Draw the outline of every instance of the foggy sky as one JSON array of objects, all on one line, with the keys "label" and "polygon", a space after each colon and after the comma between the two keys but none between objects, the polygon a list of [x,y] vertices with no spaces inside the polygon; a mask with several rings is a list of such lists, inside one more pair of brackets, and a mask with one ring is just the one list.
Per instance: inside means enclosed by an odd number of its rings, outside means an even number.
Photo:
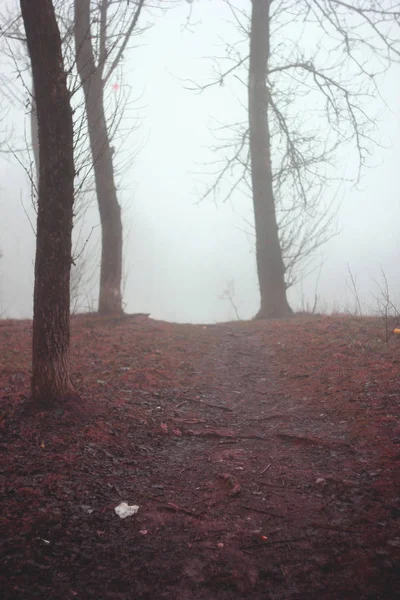
[{"label": "foggy sky", "polygon": [[[228,302],[219,298],[229,281],[235,281],[235,301],[242,318],[251,318],[259,308],[254,252],[243,219],[251,220],[251,206],[247,198],[235,197],[234,202],[198,201],[209,179],[206,175],[215,156],[210,149],[216,142],[210,130],[218,123],[244,120],[245,114],[233,97],[231,86],[215,87],[198,96],[185,88],[187,78],[205,84],[212,78],[212,63],[207,57],[224,55],[224,42],[234,41],[236,33],[227,21],[229,16],[224,3],[203,1],[196,4],[193,28],[184,29],[189,7],[183,6],[157,18],[155,26],[134,42],[135,47],[125,55],[123,86],[130,86],[132,98],[137,98],[135,114],[141,126],[129,137],[127,152],[141,149],[124,176],[120,198],[123,208],[125,236],[125,298],[127,312],[149,312],[155,318],[181,322],[211,322],[234,319],[234,311]],[[354,301],[348,287],[347,262],[355,275],[365,310],[373,311],[381,267],[387,275],[393,299],[400,307],[400,279],[398,275],[400,211],[397,172],[400,152],[400,80],[398,67],[393,67],[381,83],[381,93],[388,105],[379,124],[379,140],[384,147],[375,149],[374,162],[376,167],[365,172],[358,189],[347,187],[338,214],[339,234],[320,250],[315,260],[316,267],[323,262],[317,290],[321,309],[353,309]],[[30,317],[32,312],[34,237],[27,214],[35,221],[30,202],[30,185],[26,175],[14,156],[1,154],[0,159],[0,248],[5,256],[0,261],[0,308],[7,317]],[[22,107],[10,106],[6,98],[1,98],[0,107],[10,112],[2,124],[3,138],[12,131],[10,145],[21,144],[21,138],[29,133],[29,123]],[[295,308],[300,308],[302,295],[312,303],[318,269],[288,294]],[[98,262],[98,226],[87,243],[92,265]],[[88,211],[83,238],[99,222],[95,205]],[[15,77],[15,67],[8,61],[6,66],[9,77]],[[344,157],[344,165],[357,161],[355,155]],[[96,284],[87,295],[97,299]],[[131,126],[127,117],[123,127]],[[4,58],[0,68],[6,68]]]}]

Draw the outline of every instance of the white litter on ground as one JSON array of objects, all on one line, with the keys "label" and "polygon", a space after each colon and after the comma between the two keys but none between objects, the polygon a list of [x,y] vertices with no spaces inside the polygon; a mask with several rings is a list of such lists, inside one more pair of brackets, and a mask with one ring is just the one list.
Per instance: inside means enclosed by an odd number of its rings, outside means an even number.
[{"label": "white litter on ground", "polygon": [[121,519],[127,518],[125,517],[131,516],[137,513],[139,509],[139,505],[129,505],[125,502],[123,502],[114,508],[115,512]]}]

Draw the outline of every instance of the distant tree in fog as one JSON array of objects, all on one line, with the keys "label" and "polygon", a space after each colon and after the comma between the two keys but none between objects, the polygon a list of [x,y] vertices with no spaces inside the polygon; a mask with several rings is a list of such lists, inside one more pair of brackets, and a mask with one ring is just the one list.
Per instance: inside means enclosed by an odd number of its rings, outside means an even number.
[{"label": "distant tree in fog", "polygon": [[74,191],[73,128],[72,112],[63,61],[60,32],[58,27],[52,0],[20,0],[21,7],[36,94],[40,156],[40,165],[37,222],[32,355],[32,399],[35,404],[48,405],[68,400],[73,393],[70,377],[69,343],[70,339],[70,289],[71,243],[73,215]]},{"label": "distant tree in fog", "polygon": [[[247,3],[231,0],[224,0],[242,37],[237,44],[226,44],[224,59],[215,59],[216,78],[204,86],[195,85],[195,89],[202,91],[211,86],[223,84],[233,76],[248,88],[248,120],[223,127],[224,133],[229,127],[232,134],[215,148],[226,156],[214,182],[203,197],[218,193],[226,178],[233,172],[233,181],[226,197],[238,190],[251,196],[253,202],[256,256],[261,302],[258,318],[285,317],[291,313],[286,294],[287,289],[297,278],[302,264],[331,236],[334,213],[324,198],[332,187],[337,187],[344,178],[357,182],[373,151],[375,124],[369,104],[372,97],[379,96],[378,78],[400,54],[400,2],[391,0],[253,0]],[[344,162],[355,151],[358,157],[357,174],[346,173]],[[248,54],[241,53],[240,46],[247,39],[250,47]],[[228,67],[222,68],[222,60],[228,61]],[[339,164],[343,167],[342,174],[337,171]]]}]

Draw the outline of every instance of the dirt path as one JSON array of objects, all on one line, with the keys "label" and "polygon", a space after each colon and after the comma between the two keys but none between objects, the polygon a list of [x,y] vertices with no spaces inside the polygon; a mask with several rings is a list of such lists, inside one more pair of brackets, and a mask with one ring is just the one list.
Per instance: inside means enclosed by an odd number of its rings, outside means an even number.
[{"label": "dirt path", "polygon": [[[0,381],[3,398],[1,488],[3,503],[1,549],[1,577],[6,599],[174,599],[178,600],[395,598],[400,584],[400,544],[399,451],[398,347],[379,343],[379,323],[341,319],[298,319],[283,323],[243,323],[207,327],[170,325],[143,319],[109,322],[82,318],[75,320],[73,341],[75,377],[85,404],[55,414],[29,415],[22,395],[30,378],[26,359],[30,336],[27,324],[4,322],[0,329],[3,359]],[[140,507],[136,516],[121,520],[113,510],[122,500]]]}]

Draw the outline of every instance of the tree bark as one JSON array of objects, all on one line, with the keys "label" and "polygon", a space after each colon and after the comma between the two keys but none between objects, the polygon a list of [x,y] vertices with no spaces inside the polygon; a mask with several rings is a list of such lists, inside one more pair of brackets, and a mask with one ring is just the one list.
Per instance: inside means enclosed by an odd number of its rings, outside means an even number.
[{"label": "tree bark", "polygon": [[36,104],[34,83],[32,81],[31,100],[31,108],[30,119],[31,131],[32,149],[34,161],[35,173],[35,185],[38,186],[39,180],[39,135],[38,128],[37,109]]},{"label": "tree bark", "polygon": [[252,0],[252,8],[250,42],[250,55],[248,97],[250,140],[251,168],[256,240],[256,255],[261,303],[257,318],[281,318],[293,314],[286,297],[285,271],[279,237],[273,189],[268,112],[268,90],[266,86],[266,80],[270,48],[270,18],[269,14],[270,0]]},{"label": "tree bark", "polygon": [[89,136],[94,170],[96,188],[102,231],[102,248],[100,272],[100,286],[98,312],[102,314],[117,314],[123,312],[121,287],[122,277],[122,252],[123,236],[121,214],[114,177],[112,150],[108,134],[104,106],[104,85],[101,66],[96,67],[91,36],[90,7],[90,0],[75,0],[74,30],[77,66],[84,93]]},{"label": "tree bark", "polygon": [[74,394],[70,377],[69,343],[70,339],[70,295],[71,241],[73,214],[74,187],[73,132],[72,114],[63,63],[60,34],[51,0],[20,0],[21,9],[32,67],[37,111],[39,138],[39,159],[40,169],[36,245],[31,387],[33,403],[43,405],[51,405],[68,399]]}]

